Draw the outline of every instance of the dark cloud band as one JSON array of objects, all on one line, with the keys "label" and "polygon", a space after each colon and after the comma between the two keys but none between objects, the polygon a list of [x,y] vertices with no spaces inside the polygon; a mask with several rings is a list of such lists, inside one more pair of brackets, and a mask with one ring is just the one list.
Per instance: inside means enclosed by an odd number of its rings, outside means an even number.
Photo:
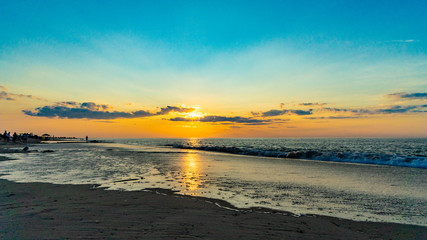
[{"label": "dark cloud band", "polygon": [[77,119],[103,119],[134,118],[148,117],[151,116],[166,115],[170,112],[190,112],[196,110],[193,108],[187,108],[172,106],[168,106],[164,108],[157,112],[151,112],[143,110],[136,111],[132,112],[110,111],[105,111],[113,107],[103,104],[98,104],[91,102],[78,103],[76,102],[59,102],[51,106],[46,106],[37,108],[33,111],[27,110],[22,110],[26,115],[40,117],[47,117],[51,118],[56,117],[62,118]]},{"label": "dark cloud band", "polygon": [[223,122],[240,123],[250,125],[261,125],[266,124],[271,122],[271,120],[267,120],[251,118],[244,117],[238,116],[231,117],[223,116],[217,116],[214,115],[210,116],[206,116],[198,119],[194,119],[179,117],[168,119],[171,121],[197,121],[202,122],[219,123]]},{"label": "dark cloud band", "polygon": [[272,109],[274,110],[265,111],[267,112],[262,112],[261,115],[263,117],[269,117],[278,116],[286,114],[304,115],[311,115],[312,113],[312,109],[306,110],[287,110],[289,109],[278,110]]},{"label": "dark cloud band", "polygon": [[422,92],[418,93],[413,93],[397,92],[399,93],[394,93],[386,95],[389,97],[393,97],[401,99],[415,100],[418,99],[427,99],[427,93]]}]

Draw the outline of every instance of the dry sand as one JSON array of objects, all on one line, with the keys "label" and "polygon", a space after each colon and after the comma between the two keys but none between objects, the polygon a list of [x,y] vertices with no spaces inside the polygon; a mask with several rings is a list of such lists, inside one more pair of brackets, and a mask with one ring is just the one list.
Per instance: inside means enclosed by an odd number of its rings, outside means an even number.
[{"label": "dry sand", "polygon": [[108,191],[101,189],[95,189],[90,185],[60,185],[40,183],[15,183],[0,179],[0,239],[427,239],[427,227],[384,223],[358,222],[329,217],[317,216],[308,216],[296,217],[284,212],[277,212],[261,209],[232,210],[216,206],[219,204],[227,207],[227,203],[208,199],[179,196],[165,190],[139,191],[134,192],[116,191]]}]

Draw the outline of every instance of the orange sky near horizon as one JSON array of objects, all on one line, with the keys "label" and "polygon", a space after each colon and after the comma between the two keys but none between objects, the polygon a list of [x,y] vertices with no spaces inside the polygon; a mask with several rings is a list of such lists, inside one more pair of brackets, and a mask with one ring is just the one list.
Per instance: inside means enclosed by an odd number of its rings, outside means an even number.
[{"label": "orange sky near horizon", "polygon": [[[185,113],[179,113],[171,112],[166,115],[136,118],[98,119],[71,119],[55,117],[41,117],[25,115],[21,110],[28,106],[37,106],[32,99],[19,99],[15,101],[1,101],[2,111],[0,116],[2,131],[6,130],[19,133],[30,132],[40,135],[46,133],[56,136],[65,136],[82,138],[86,136],[94,138],[203,138],[240,137],[244,138],[251,137],[427,137],[427,127],[425,114],[371,114],[364,116],[354,116],[354,118],[332,119],[326,118],[335,115],[328,112],[320,112],[302,116],[294,115],[267,117],[256,117],[256,119],[274,120],[275,121],[251,125],[247,123],[231,122],[199,122],[203,108],[195,111],[200,114],[191,113],[194,118]],[[187,117],[193,121],[170,121],[177,116]],[[243,118],[254,119],[253,114],[242,114]],[[209,112],[209,115],[219,116],[221,113]],[[319,119],[306,119],[315,116]],[[46,105],[44,101],[37,101],[41,103]],[[284,121],[274,122],[279,119]],[[228,115],[232,118],[233,114]]]}]

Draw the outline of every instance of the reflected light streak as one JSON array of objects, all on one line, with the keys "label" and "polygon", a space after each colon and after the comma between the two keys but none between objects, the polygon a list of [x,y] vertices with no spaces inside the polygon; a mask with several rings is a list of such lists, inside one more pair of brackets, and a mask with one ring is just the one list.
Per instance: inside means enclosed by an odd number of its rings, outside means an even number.
[{"label": "reflected light streak", "polygon": [[187,154],[183,163],[183,167],[184,173],[183,180],[186,191],[191,195],[197,195],[197,190],[198,190],[201,183],[200,182],[200,175],[199,162],[198,155],[197,153],[189,152],[191,153]]}]

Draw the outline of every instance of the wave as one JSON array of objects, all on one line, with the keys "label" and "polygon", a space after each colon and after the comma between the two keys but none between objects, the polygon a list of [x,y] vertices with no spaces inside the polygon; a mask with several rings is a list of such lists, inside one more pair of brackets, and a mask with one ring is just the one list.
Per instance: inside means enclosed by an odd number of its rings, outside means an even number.
[{"label": "wave", "polygon": [[412,156],[406,156],[372,153],[350,152],[335,152],[327,151],[325,152],[314,150],[279,151],[260,149],[238,147],[216,146],[209,146],[205,145],[197,146],[192,146],[177,144],[166,144],[165,146],[182,149],[190,149],[206,151],[218,152],[234,154],[266,157],[283,158],[301,159],[340,162],[358,163],[367,164],[398,166],[420,168],[427,168],[427,156],[422,155]]}]

